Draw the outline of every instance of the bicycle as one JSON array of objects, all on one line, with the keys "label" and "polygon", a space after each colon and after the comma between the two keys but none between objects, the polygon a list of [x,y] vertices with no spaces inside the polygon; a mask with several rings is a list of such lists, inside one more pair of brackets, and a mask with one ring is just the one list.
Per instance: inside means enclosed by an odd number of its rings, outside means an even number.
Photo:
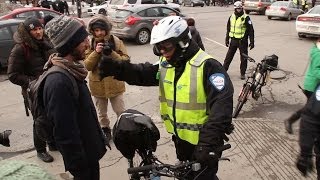
[{"label": "bicycle", "polygon": [[[138,151],[137,149],[137,153],[142,160],[138,166],[134,166],[133,160],[129,160],[129,167],[127,171],[131,180],[138,180],[143,179],[148,180],[152,180],[153,178],[163,176],[176,178],[182,180],[187,180],[188,175],[192,172],[196,172],[200,171],[198,175],[202,173],[200,163],[193,161],[186,161],[175,165],[167,164],[163,163],[152,154],[152,151]],[[210,155],[214,156],[218,153],[231,148],[231,144],[226,144],[219,148],[215,152],[210,152]],[[217,160],[226,160],[231,161],[227,158],[222,157]]]},{"label": "bicycle", "polygon": [[270,56],[266,56],[260,63],[256,63],[254,59],[243,53],[242,52],[243,57],[249,61],[255,63],[256,65],[255,69],[252,73],[247,79],[243,86],[238,98],[238,102],[236,106],[233,114],[233,118],[236,118],[244,105],[248,99],[249,94],[251,94],[252,98],[256,100],[261,96],[262,96],[262,87],[266,85],[267,81],[268,78],[267,78],[271,71],[276,70],[278,65],[278,56],[274,55],[274,54]]}]

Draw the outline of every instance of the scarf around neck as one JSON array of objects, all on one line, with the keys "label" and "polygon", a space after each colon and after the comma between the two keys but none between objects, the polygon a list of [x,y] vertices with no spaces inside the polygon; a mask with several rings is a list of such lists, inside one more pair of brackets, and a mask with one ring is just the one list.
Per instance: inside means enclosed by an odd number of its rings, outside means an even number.
[{"label": "scarf around neck", "polygon": [[86,76],[87,76],[88,72],[84,66],[83,62],[81,61],[70,61],[61,57],[58,56],[58,53],[53,53],[49,58],[49,59],[45,65],[44,68],[46,70],[53,66],[57,66],[62,68],[66,70],[71,74],[78,80],[82,81],[85,80]]}]

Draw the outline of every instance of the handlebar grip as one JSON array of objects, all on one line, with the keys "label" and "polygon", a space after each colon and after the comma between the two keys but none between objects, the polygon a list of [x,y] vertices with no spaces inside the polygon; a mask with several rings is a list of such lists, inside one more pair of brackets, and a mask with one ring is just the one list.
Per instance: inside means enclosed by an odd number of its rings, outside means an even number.
[{"label": "handlebar grip", "polygon": [[155,166],[157,165],[144,165],[146,166],[136,167],[128,168],[127,170],[128,174],[132,174],[145,171],[149,171],[157,167]]},{"label": "handlebar grip", "polygon": [[247,59],[251,59],[247,54],[243,53],[241,53],[242,56]]}]

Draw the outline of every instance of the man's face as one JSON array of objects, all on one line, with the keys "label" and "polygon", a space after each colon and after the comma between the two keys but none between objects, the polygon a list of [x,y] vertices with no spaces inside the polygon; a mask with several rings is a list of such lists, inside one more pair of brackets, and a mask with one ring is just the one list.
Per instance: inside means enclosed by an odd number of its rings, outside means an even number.
[{"label": "man's face", "polygon": [[168,41],[164,41],[164,42],[157,43],[156,46],[158,50],[159,50],[162,55],[163,56],[169,61],[172,57],[174,53],[176,48],[175,44],[172,44],[174,43]]},{"label": "man's face", "polygon": [[105,37],[107,33],[106,32],[104,29],[99,28],[95,28],[94,31],[94,33],[95,37],[100,38]]},{"label": "man's face", "polygon": [[43,39],[44,29],[41,27],[36,27],[30,31],[30,35],[34,38],[38,40],[42,40]]},{"label": "man's face", "polygon": [[71,54],[74,58],[75,61],[77,61],[85,59],[85,52],[89,47],[89,41],[88,36],[84,41],[79,44],[74,50],[74,51],[71,52]]},{"label": "man's face", "polygon": [[243,12],[242,11],[242,8],[236,8],[235,11],[239,13]]}]

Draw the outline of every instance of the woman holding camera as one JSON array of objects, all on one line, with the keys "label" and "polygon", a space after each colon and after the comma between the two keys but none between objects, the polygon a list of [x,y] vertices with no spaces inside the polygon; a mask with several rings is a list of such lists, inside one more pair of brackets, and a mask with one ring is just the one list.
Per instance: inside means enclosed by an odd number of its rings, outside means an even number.
[{"label": "woman holding camera", "polygon": [[108,146],[111,139],[110,121],[107,114],[108,101],[110,100],[113,110],[118,116],[125,110],[125,107],[123,99],[123,94],[125,91],[125,83],[117,80],[112,77],[106,77],[101,80],[99,75],[98,64],[101,58],[102,51],[110,56],[113,60],[129,60],[129,56],[127,55],[127,51],[123,43],[119,38],[115,36],[110,34],[112,26],[106,17],[102,15],[95,16],[89,21],[88,30],[93,36],[91,40],[90,47],[86,52],[85,66],[89,72],[89,86],[91,94],[93,97],[97,112],[99,121],[103,131],[105,133],[107,141]]}]

